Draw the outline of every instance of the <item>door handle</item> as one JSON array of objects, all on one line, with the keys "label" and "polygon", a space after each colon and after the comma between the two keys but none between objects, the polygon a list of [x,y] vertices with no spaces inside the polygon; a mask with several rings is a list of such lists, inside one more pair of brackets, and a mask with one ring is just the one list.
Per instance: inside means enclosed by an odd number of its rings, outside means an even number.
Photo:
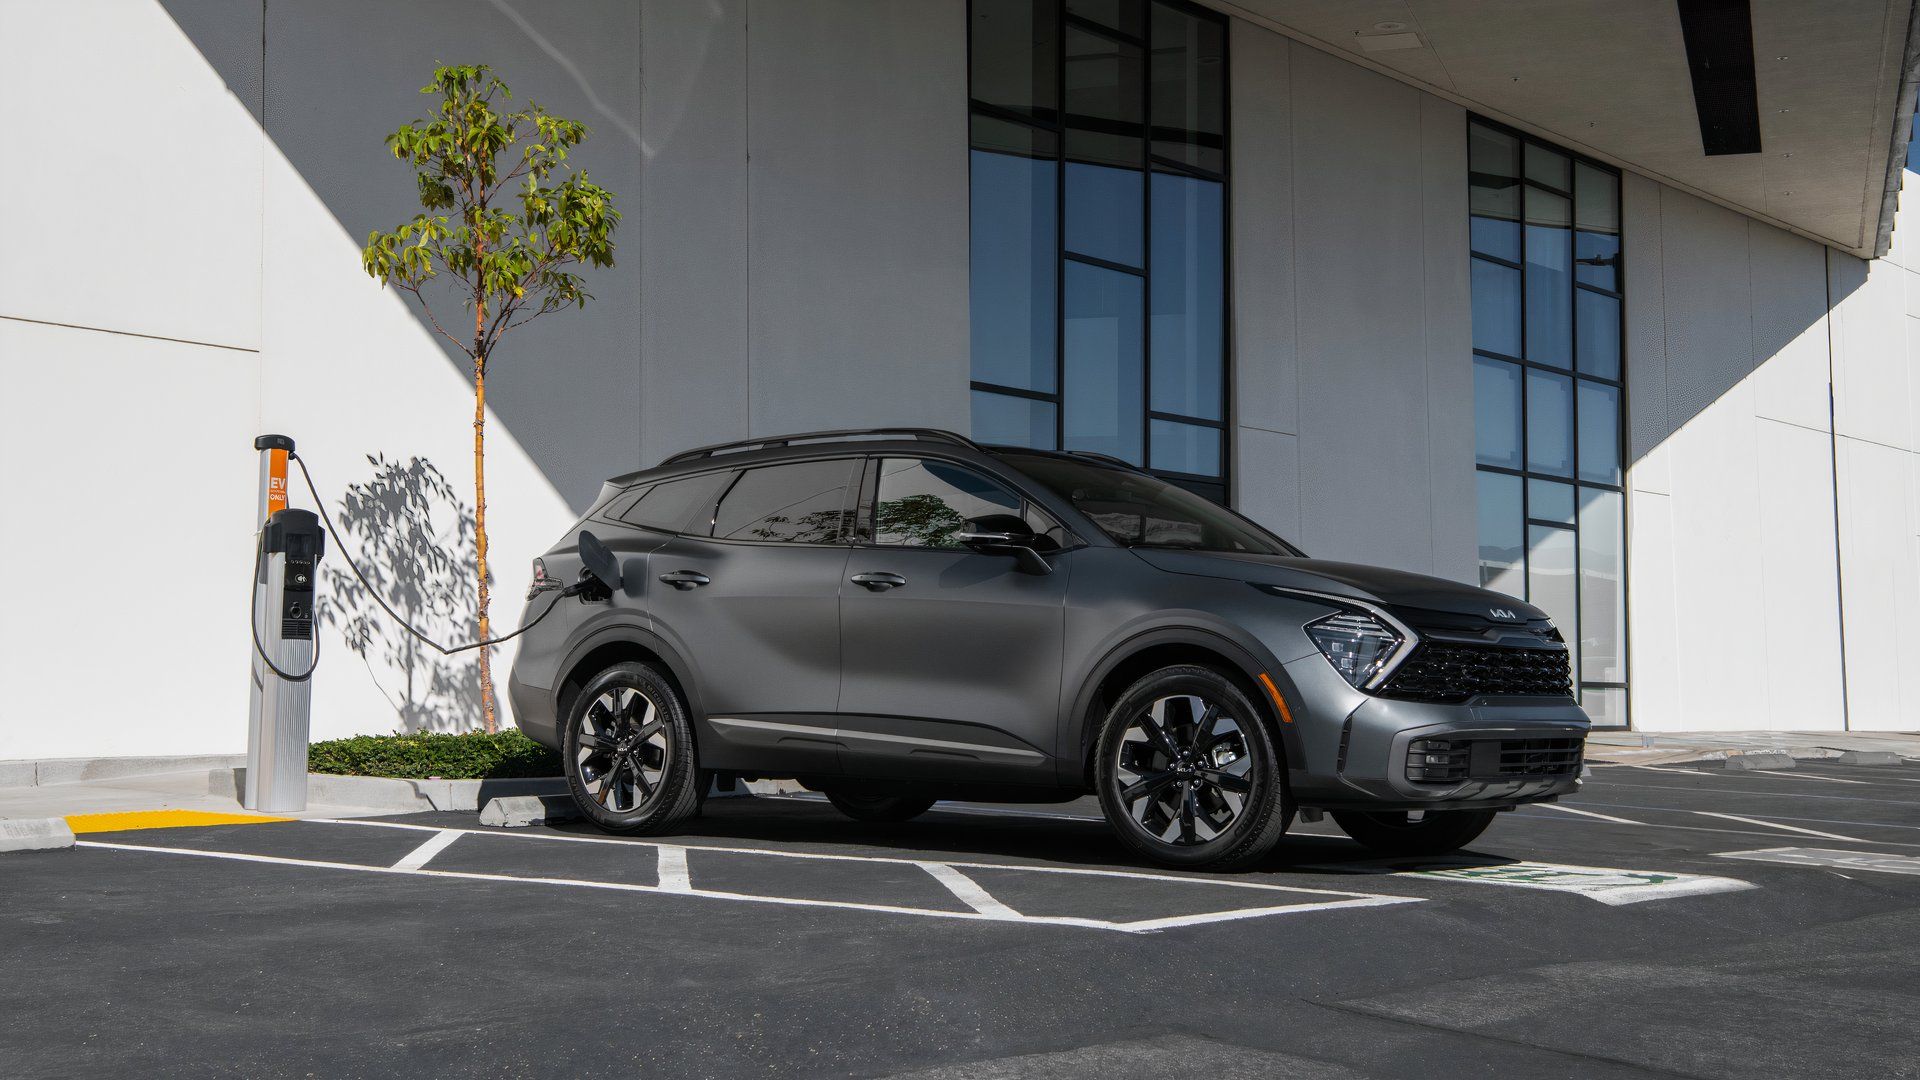
[{"label": "door handle", "polygon": [[851,576],[849,580],[866,588],[871,591],[878,592],[906,585],[907,581],[903,576],[888,572],[862,572]]},{"label": "door handle", "polygon": [[691,570],[680,570],[667,573],[660,576],[659,580],[679,590],[684,591],[708,584],[711,580],[707,575]]}]

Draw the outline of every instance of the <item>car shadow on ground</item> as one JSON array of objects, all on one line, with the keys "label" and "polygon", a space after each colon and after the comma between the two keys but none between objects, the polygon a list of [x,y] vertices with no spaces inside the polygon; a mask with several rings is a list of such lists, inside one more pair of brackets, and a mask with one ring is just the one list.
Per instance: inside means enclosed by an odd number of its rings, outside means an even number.
[{"label": "car shadow on ground", "polygon": [[[1024,861],[1057,865],[1163,873],[1186,873],[1139,858],[1114,837],[1106,824],[1051,807],[1035,807],[1028,816],[1015,809],[1001,814],[937,807],[917,819],[899,823],[873,823],[851,820],[821,801],[805,798],[709,799],[702,813],[672,833],[633,838],[637,841],[749,847],[764,845],[802,845],[813,850],[886,858],[943,860]],[[1206,876],[1363,874],[1512,864],[1513,858],[1467,851],[1430,859],[1410,858],[1383,860],[1382,855],[1341,836],[1289,834],[1271,855],[1254,866],[1235,871],[1192,871]],[[609,836],[587,822],[575,821],[549,826],[557,832],[586,836]]]}]

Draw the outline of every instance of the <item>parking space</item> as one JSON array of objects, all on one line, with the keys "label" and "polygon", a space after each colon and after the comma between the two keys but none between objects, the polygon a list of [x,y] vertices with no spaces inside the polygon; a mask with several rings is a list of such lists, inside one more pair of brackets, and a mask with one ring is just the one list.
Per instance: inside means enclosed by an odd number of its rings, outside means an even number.
[{"label": "parking space", "polygon": [[[1181,1055],[1227,1076],[1914,1076],[1912,1016],[1920,1015],[1920,768],[1805,764],[1775,775],[1686,767],[1599,766],[1579,797],[1505,814],[1469,852],[1438,860],[1379,860],[1327,822],[1299,823],[1274,860],[1246,874],[1178,873],[1131,863],[1088,802],[1049,807],[944,806],[904,825],[857,824],[810,797],[717,800],[675,837],[612,838],[579,824],[496,831],[463,814],[87,832],[77,850],[8,857],[0,866],[0,962],[36,977],[0,987],[0,1053],[29,1076],[131,1071],[204,1075],[560,1074],[885,1076],[970,1062],[1044,1061],[1046,1075],[1115,1075]],[[273,1009],[280,1041],[263,1045],[241,1020]]]}]

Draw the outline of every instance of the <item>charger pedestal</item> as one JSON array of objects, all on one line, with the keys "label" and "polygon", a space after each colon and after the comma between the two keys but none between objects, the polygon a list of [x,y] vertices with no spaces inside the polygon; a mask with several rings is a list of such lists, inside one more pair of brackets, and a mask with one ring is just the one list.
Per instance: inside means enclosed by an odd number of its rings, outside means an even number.
[{"label": "charger pedestal", "polygon": [[317,516],[310,511],[285,508],[285,464],[293,441],[281,436],[263,436],[254,444],[262,453],[262,508],[266,523],[261,536],[252,615],[258,645],[253,654],[249,717],[248,755],[242,806],[258,812],[297,812],[305,809],[311,692],[309,680],[284,676],[311,672],[316,650],[315,602],[317,569],[324,547],[324,534]]}]

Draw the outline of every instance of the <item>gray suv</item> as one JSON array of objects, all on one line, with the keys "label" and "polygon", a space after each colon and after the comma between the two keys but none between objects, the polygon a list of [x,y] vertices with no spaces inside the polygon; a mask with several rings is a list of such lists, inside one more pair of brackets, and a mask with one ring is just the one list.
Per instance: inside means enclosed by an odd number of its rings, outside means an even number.
[{"label": "gray suv", "polygon": [[1427,576],[1312,558],[1244,517],[1124,463],[1093,455],[986,446],[930,428],[790,435],[693,450],[609,482],[571,537],[537,560],[525,618],[542,620],[524,638],[509,681],[517,724],[532,738],[560,751],[580,810],[602,829],[631,833],[664,831],[694,813],[712,783],[793,778],[861,821],[905,821],[940,800],[1058,802],[1096,793],[1116,834],[1145,858],[1180,866],[1244,866],[1271,851],[1295,816],[1331,815],[1352,838],[1387,853],[1432,855],[1471,843],[1500,810],[1576,791],[1589,721],[1571,695],[1568,649],[1544,612],[1506,595]]}]

